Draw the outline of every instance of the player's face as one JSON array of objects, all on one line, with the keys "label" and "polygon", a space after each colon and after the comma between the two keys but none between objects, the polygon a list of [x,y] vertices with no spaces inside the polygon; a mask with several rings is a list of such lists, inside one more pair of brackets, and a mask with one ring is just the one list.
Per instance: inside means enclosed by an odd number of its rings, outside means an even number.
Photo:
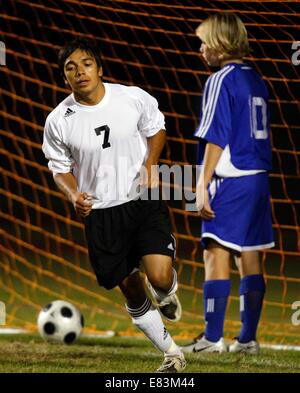
[{"label": "player's face", "polygon": [[220,57],[219,53],[215,50],[208,47],[206,43],[202,42],[200,49],[200,52],[205,60],[209,66],[215,67],[220,65]]},{"label": "player's face", "polygon": [[86,52],[80,49],[76,49],[66,60],[64,66],[64,72],[66,81],[70,86],[73,92],[77,93],[84,96],[90,94],[96,90],[100,85],[102,83],[100,78],[102,75],[102,68],[103,67],[99,68],[96,62],[95,58]]}]

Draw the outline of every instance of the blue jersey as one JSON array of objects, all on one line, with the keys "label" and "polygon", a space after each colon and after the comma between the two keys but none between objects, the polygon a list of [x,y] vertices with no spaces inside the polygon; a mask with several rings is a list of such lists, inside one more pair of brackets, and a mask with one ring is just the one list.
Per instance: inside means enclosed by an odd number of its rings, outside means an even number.
[{"label": "blue jersey", "polygon": [[[199,148],[198,165],[203,159],[203,155],[206,141],[220,146],[224,150],[215,172],[220,176],[238,176],[266,171],[271,169],[271,150],[269,126],[268,92],[266,84],[255,70],[246,64],[230,63],[217,72],[210,76],[205,85],[202,102],[201,121],[194,135],[202,139]],[[222,173],[222,166],[224,170],[225,174]]]}]

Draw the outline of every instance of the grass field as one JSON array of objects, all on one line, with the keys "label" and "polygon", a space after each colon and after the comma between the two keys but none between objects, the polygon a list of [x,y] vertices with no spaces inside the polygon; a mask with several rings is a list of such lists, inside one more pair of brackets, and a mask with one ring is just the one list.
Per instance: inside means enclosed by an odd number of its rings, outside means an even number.
[{"label": "grass field", "polygon": [[[130,338],[115,337],[107,339],[82,337],[76,344],[70,345],[47,344],[36,334],[21,334],[17,335],[0,335],[0,373],[7,373],[15,372],[24,373],[105,373],[153,373],[162,361],[162,356],[147,340]],[[186,357],[188,364],[185,372],[193,373],[300,373],[300,353],[295,351],[277,351],[269,349],[262,349],[260,355],[254,356],[235,354],[188,354]]]},{"label": "grass field", "polygon": [[[97,285],[95,278],[91,272],[91,278],[70,270],[64,271],[64,267],[59,264],[52,264],[44,258],[41,263],[44,270],[38,270],[38,262],[31,263],[26,267],[19,263],[12,264],[9,268],[8,262],[0,264],[0,275],[2,279],[0,283],[0,300],[5,303],[7,316],[6,323],[8,327],[19,327],[31,330],[35,328],[38,313],[42,306],[56,299],[69,301],[77,306],[83,314],[85,319],[85,325],[90,331],[101,330],[113,330],[118,333],[131,330],[129,335],[138,331],[133,327],[130,319],[124,308],[124,299],[119,290],[107,291]],[[268,343],[300,345],[300,331],[298,327],[292,325],[291,320],[292,313],[291,304],[295,301],[300,299],[300,286],[290,282],[285,283],[279,280],[269,280],[267,284],[267,290],[264,307],[258,333],[260,342]],[[170,326],[172,336],[183,334],[182,338],[193,337],[204,330],[203,305],[203,297],[201,292],[194,292],[194,288],[201,288],[203,280],[203,268],[198,267],[195,282],[189,282],[192,275],[192,269],[185,268],[180,275],[180,287],[178,292],[183,308],[183,318],[177,324]],[[236,274],[232,276],[231,300],[228,305],[226,314],[225,337],[229,339],[238,335],[240,327],[239,298],[239,280]],[[272,270],[268,269],[268,274],[278,275],[275,261]],[[295,263],[293,272],[289,271],[289,277],[295,277],[297,273],[297,264]],[[27,260],[31,261],[28,255]]]},{"label": "grass field", "polygon": [[[124,299],[119,290],[106,291],[98,286],[86,259],[77,258],[70,249],[69,255],[65,250],[60,253],[69,261],[75,262],[67,266],[45,257],[38,258],[24,251],[24,260],[16,261],[0,257],[0,300],[6,305],[6,327],[24,328],[34,332],[38,314],[42,306],[56,299],[69,301],[76,305],[84,315],[86,332],[113,330],[117,336],[107,339],[81,338],[75,345],[69,346],[50,345],[43,342],[37,333],[21,335],[0,335],[0,372],[7,373],[15,372],[26,373],[46,372],[55,373],[119,373],[150,373],[155,371],[162,362],[162,355],[145,339],[121,337],[139,334],[124,307]],[[291,324],[291,304],[300,298],[300,286],[290,280],[299,276],[298,265],[294,260],[284,264],[284,273],[291,279],[288,281],[280,280],[283,266],[275,259],[271,261],[267,260],[266,271],[268,277],[266,299],[258,332],[258,340],[263,344],[300,345],[300,328]],[[214,354],[188,355],[186,373],[205,373],[300,373],[300,352],[263,349],[259,356],[247,357],[241,355],[227,354],[220,355]],[[179,344],[184,344],[204,330],[203,305],[202,293],[193,289],[201,288],[203,280],[203,266],[198,265],[194,276],[192,267],[185,266],[180,275],[179,295],[183,309],[182,320],[175,324],[166,323],[169,332]],[[224,332],[226,341],[238,335],[240,328],[239,301],[239,280],[237,274],[232,274],[231,300],[228,305]]]}]

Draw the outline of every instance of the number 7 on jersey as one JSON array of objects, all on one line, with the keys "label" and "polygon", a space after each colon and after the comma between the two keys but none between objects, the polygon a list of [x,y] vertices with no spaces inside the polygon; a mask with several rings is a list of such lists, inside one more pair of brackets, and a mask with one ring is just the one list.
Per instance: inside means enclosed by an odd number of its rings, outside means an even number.
[{"label": "number 7 on jersey", "polygon": [[108,148],[112,145],[110,144],[109,140],[109,137],[110,129],[107,125],[103,125],[105,126],[102,126],[95,128],[96,135],[99,136],[103,130],[104,132],[104,138],[102,146],[103,149]]}]

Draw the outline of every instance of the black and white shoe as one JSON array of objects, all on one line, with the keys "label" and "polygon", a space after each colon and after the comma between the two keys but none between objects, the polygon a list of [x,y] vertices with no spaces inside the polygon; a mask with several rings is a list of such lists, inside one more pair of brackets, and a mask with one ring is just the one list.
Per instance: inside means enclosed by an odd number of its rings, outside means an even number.
[{"label": "black and white shoe", "polygon": [[256,355],[258,354],[260,349],[259,344],[257,341],[253,340],[246,343],[240,343],[237,338],[234,343],[229,346],[229,352],[234,353],[242,353]]},{"label": "black and white shoe", "polygon": [[146,276],[145,281],[145,282],[150,292],[156,303],[156,305],[163,316],[166,319],[171,322],[176,322],[180,320],[182,315],[182,309],[180,301],[177,295],[175,294],[170,295],[165,297],[162,299],[158,299],[157,295],[151,284],[147,278]]},{"label": "black and white shoe", "polygon": [[186,362],[184,356],[182,352],[170,355],[166,354],[164,360],[162,364],[156,371],[159,373],[178,373],[184,370],[186,366]]},{"label": "black and white shoe", "polygon": [[206,339],[203,333],[201,334],[195,338],[193,343],[185,346],[181,346],[180,348],[183,352],[188,353],[189,353],[212,352],[210,353],[216,352],[218,353],[227,352],[227,347],[225,343],[223,338],[221,338],[216,342],[212,342]]}]

